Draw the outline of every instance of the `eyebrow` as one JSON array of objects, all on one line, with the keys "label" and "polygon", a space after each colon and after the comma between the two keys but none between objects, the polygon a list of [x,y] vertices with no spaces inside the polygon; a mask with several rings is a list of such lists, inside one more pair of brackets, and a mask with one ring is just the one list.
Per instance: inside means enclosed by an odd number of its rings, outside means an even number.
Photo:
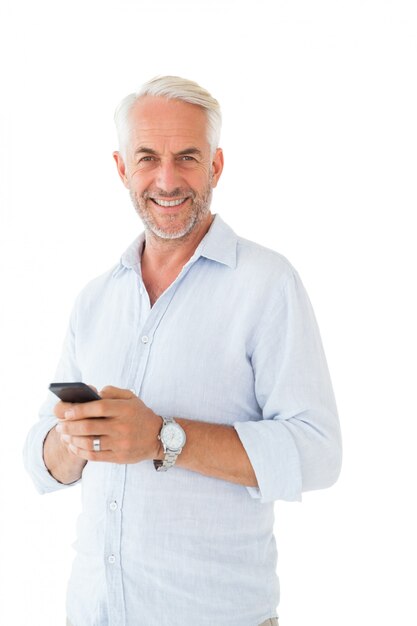
[{"label": "eyebrow", "polygon": [[190,147],[175,154],[176,156],[191,155],[196,155],[202,157],[202,153],[198,148],[194,147]]},{"label": "eyebrow", "polygon": [[[203,156],[201,150],[195,147],[189,147],[178,152],[173,155],[175,156],[196,155],[201,158]],[[144,146],[139,146],[135,151],[135,156],[139,154],[147,154],[155,156],[158,156],[158,152],[151,148]]]}]

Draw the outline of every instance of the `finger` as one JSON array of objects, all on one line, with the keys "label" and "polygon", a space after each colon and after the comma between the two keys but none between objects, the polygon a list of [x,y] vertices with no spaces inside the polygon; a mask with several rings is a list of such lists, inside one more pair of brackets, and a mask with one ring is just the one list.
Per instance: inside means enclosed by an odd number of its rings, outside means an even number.
[{"label": "finger", "polygon": [[64,413],[66,409],[67,411],[66,407],[68,404],[61,401],[59,401],[54,407],[54,412],[55,416],[59,419],[64,419]]},{"label": "finger", "polygon": [[94,418],[107,417],[104,406],[101,400],[94,400],[87,402],[78,404],[74,403],[62,403],[63,405],[59,412],[64,416],[60,419],[67,421],[71,421],[82,420],[88,418]]},{"label": "finger", "polygon": [[89,451],[91,452],[98,451],[94,449],[94,440],[95,442],[98,438],[100,442],[100,448],[99,452],[111,451],[111,438],[104,436],[97,437],[93,436],[87,437],[76,437],[64,434],[60,437],[63,443],[69,446],[71,445],[74,447],[84,451]]},{"label": "finger", "polygon": [[71,404],[67,410],[64,410],[64,417],[65,421],[74,421],[95,418],[109,418],[119,416],[125,412],[128,407],[127,401],[135,400],[137,402],[142,402],[128,390],[122,390],[124,393],[124,398],[111,398],[87,402],[80,404]]},{"label": "finger", "polygon": [[96,452],[82,449],[69,443],[68,448],[74,455],[87,461],[104,462],[114,462],[114,453],[110,451],[104,451]]},{"label": "finger", "polygon": [[[59,401],[54,407],[54,414],[60,419],[66,419],[65,414],[65,412],[70,411],[71,409],[76,403],[65,402],[63,401]],[[97,388],[93,385],[88,385],[93,391],[99,395],[98,392]]]},{"label": "finger", "polygon": [[57,417],[61,420],[65,420],[66,419],[65,414],[72,409],[75,405],[74,403],[60,401],[55,405],[54,410],[54,412]]},{"label": "finger", "polygon": [[[61,420],[77,420],[94,417],[108,417],[117,415],[117,410],[115,405],[110,405],[102,403],[104,399],[113,400],[127,400],[138,399],[133,389],[123,389],[112,386],[105,386],[99,394],[103,400],[99,400],[82,403],[78,403],[59,402],[55,408],[55,414]],[[91,386],[93,388],[97,391],[95,387]]]},{"label": "finger", "polygon": [[89,418],[91,419],[73,420],[67,420],[63,421],[56,426],[57,433],[73,436],[100,436],[109,435],[112,428],[109,420],[105,418]]},{"label": "finger", "polygon": [[112,386],[106,386],[100,391],[99,395],[104,399],[130,399],[136,396],[134,390],[128,389],[123,389]]}]

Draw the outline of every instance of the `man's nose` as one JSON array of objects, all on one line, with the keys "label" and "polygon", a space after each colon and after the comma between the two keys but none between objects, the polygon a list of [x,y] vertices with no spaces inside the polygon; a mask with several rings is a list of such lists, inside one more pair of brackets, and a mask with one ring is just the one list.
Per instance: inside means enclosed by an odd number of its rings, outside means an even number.
[{"label": "man's nose", "polygon": [[159,188],[169,193],[181,186],[181,178],[178,171],[175,163],[166,161],[168,162],[161,162],[158,168],[156,183]]}]

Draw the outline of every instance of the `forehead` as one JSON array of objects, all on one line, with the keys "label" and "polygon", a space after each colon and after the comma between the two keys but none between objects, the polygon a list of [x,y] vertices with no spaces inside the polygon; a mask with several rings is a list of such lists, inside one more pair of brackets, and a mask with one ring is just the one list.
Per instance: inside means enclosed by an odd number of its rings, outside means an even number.
[{"label": "forehead", "polygon": [[139,99],[132,108],[129,114],[130,142],[132,147],[137,147],[138,144],[167,142],[178,144],[184,143],[201,147],[208,147],[207,130],[207,117],[205,111],[200,107],[183,101],[161,97],[146,96]]}]

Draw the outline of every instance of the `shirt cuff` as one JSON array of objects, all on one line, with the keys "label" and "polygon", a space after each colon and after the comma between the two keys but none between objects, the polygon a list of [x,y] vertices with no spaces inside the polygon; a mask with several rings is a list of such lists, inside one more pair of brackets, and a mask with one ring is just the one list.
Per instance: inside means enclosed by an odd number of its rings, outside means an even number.
[{"label": "shirt cuff", "polygon": [[236,422],[234,426],[249,458],[256,476],[259,488],[247,487],[248,492],[252,498],[259,499],[261,503],[271,502],[276,500],[301,501],[302,485],[302,479],[299,454],[293,438],[286,425],[284,420],[273,419],[269,420]]},{"label": "shirt cuff", "polygon": [[77,483],[74,482],[69,485],[61,483],[53,477],[46,467],[43,456],[43,445],[48,433],[59,421],[54,417],[44,418],[41,423],[36,424],[29,433],[26,442],[23,454],[25,467],[32,479],[37,490],[40,494],[44,494],[66,488]]}]

